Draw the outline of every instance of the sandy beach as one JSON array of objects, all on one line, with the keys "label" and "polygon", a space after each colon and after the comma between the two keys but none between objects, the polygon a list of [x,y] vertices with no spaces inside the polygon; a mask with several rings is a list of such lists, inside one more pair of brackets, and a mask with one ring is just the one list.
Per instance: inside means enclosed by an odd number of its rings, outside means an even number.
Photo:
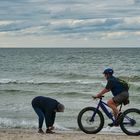
[{"label": "sandy beach", "polygon": [[94,140],[92,139],[97,140],[139,140],[140,138],[140,136],[129,136],[121,134],[112,134],[114,133],[106,134],[87,134],[80,132],[70,132],[58,131],[57,130],[55,134],[40,134],[36,133],[36,130],[29,130],[23,129],[25,130],[17,129],[0,129],[0,140]]}]

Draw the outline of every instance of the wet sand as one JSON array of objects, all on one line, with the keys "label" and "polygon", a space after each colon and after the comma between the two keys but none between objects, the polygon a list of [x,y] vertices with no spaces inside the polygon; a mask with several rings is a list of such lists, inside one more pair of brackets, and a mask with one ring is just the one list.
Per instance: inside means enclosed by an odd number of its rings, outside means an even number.
[{"label": "wet sand", "polygon": [[140,136],[128,136],[124,134],[108,133],[110,134],[86,134],[80,131],[76,132],[78,131],[54,131],[57,133],[53,134],[41,134],[37,133],[37,130],[33,130],[23,129],[24,130],[18,129],[0,129],[0,140],[140,140]]}]

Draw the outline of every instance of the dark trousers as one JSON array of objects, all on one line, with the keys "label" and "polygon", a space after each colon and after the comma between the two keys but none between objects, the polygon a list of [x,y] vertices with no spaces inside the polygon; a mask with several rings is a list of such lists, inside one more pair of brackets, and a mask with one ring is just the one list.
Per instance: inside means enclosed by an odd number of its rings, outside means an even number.
[{"label": "dark trousers", "polygon": [[33,107],[35,111],[38,116],[39,126],[39,128],[42,128],[44,120],[44,117],[46,121],[46,116],[44,112],[39,108],[37,107]]}]

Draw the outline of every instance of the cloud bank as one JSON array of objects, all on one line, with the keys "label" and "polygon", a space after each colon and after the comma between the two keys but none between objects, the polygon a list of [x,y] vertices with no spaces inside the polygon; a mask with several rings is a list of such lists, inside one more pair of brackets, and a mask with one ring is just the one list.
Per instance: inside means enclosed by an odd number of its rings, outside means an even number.
[{"label": "cloud bank", "polygon": [[89,40],[89,42],[100,40],[121,40],[119,41],[126,40],[133,40],[139,41],[140,37],[140,14],[139,16],[140,10],[140,0],[114,0],[113,2],[110,0],[97,0],[99,1],[93,0],[23,0],[25,1],[19,0],[0,0],[0,37],[4,38],[9,37],[7,38],[14,37],[27,37],[31,36],[36,38],[37,37],[47,37],[52,39],[57,37],[63,40],[67,39],[76,40]]}]

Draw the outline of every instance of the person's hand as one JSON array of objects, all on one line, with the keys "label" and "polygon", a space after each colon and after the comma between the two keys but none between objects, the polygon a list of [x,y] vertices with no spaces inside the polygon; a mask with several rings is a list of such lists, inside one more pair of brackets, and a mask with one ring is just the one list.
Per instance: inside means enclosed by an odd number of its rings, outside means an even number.
[{"label": "person's hand", "polygon": [[102,97],[101,96],[99,93],[94,96],[92,96],[94,99]]},{"label": "person's hand", "polygon": [[94,99],[98,98],[97,97],[96,95],[91,97]]},{"label": "person's hand", "polygon": [[91,97],[94,99],[104,97],[103,95],[98,94],[94,96]]},{"label": "person's hand", "polygon": [[97,93],[96,98],[99,98],[103,95],[98,94]]}]

